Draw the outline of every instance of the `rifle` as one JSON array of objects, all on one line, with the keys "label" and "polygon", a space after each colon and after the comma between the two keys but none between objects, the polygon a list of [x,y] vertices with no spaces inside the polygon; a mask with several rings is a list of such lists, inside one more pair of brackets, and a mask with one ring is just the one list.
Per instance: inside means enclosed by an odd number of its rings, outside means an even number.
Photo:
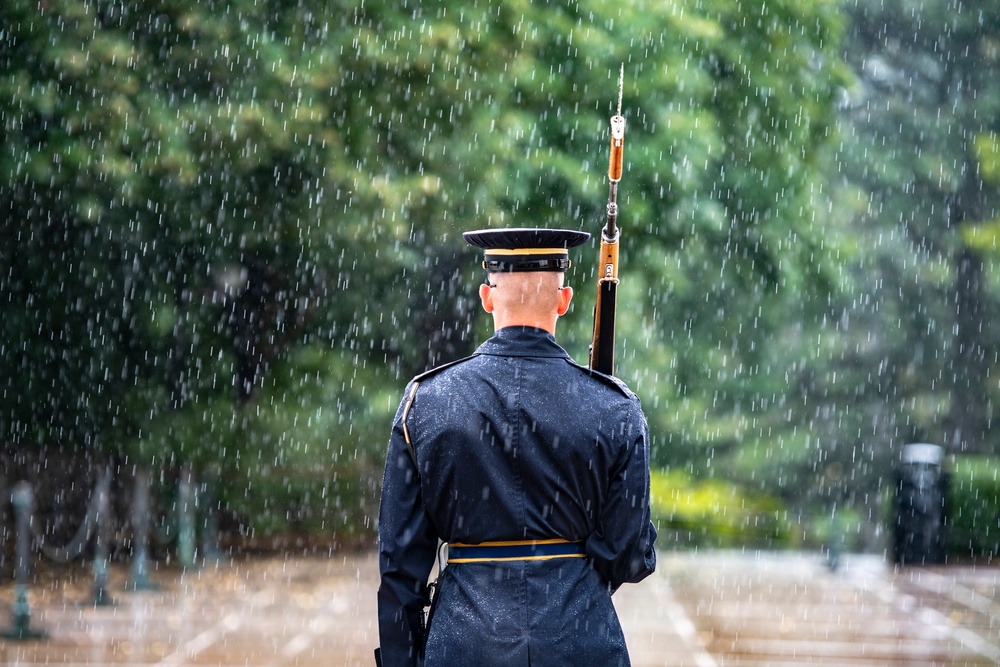
[{"label": "rifle", "polygon": [[601,243],[599,259],[598,291],[594,314],[593,340],[590,349],[590,368],[608,375],[613,375],[614,363],[615,312],[618,281],[618,266],[620,233],[617,224],[618,211],[617,196],[618,184],[622,176],[625,120],[621,113],[623,89],[624,65],[621,65],[617,114],[610,118],[611,136],[608,175],[610,186],[606,222],[601,234]]}]

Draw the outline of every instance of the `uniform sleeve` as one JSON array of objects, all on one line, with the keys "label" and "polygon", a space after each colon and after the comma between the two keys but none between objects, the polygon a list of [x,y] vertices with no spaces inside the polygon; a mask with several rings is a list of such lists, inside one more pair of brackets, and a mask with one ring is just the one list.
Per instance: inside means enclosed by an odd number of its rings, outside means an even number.
[{"label": "uniform sleeve", "polygon": [[656,564],[654,545],[656,533],[650,519],[649,494],[649,468],[648,427],[637,401],[627,418],[622,420],[615,437],[621,440],[621,448],[609,482],[609,492],[600,516],[600,526],[587,538],[586,549],[595,569],[604,577],[613,592],[625,583],[637,583],[652,573]]},{"label": "uniform sleeve", "polygon": [[379,560],[381,580],[378,592],[378,614],[381,657],[383,667],[417,666],[424,639],[424,609],[429,603],[427,580],[433,566],[437,545],[437,536],[423,508],[417,468],[412,460],[405,440],[402,420],[405,397],[395,417],[389,444],[383,479],[378,525]]}]

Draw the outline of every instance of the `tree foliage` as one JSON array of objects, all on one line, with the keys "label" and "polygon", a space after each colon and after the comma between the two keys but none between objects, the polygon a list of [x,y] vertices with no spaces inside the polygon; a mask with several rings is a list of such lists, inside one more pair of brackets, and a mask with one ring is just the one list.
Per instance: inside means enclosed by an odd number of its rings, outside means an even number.
[{"label": "tree foliage", "polygon": [[793,495],[808,487],[829,505],[867,507],[869,516],[881,515],[874,507],[904,444],[923,441],[945,445],[952,454],[994,453],[996,445],[989,431],[994,416],[997,340],[989,323],[995,319],[998,305],[993,226],[1000,194],[991,159],[999,100],[996,94],[998,17],[996,8],[962,3],[892,1],[854,2],[844,8],[848,27],[842,59],[853,70],[853,81],[843,92],[836,150],[826,154],[829,189],[834,205],[824,223],[842,235],[837,263],[838,289],[818,299],[806,292],[799,315],[790,319],[788,330],[800,360],[788,370],[800,396],[790,396],[788,429],[801,435],[783,438],[783,457],[773,457],[774,443],[760,442],[740,450],[738,475],[791,482]]},{"label": "tree foliage", "polygon": [[[845,343],[824,317],[845,283],[842,262],[855,251],[829,184],[839,97],[851,78],[838,58],[845,17],[827,0],[704,0],[700,3],[490,2],[183,1],[9,0],[0,10],[0,193],[4,310],[0,376],[0,430],[6,447],[80,447],[159,463],[184,460],[221,467],[235,504],[266,474],[291,488],[298,475],[323,480],[310,492],[333,498],[345,475],[362,480],[350,503],[365,495],[366,474],[377,465],[401,385],[411,373],[470,352],[487,331],[475,301],[476,255],[461,240],[461,231],[477,227],[557,225],[597,232],[604,212],[608,131],[620,65],[625,65],[626,171],[621,187],[624,237],[620,325],[621,373],[643,398],[654,434],[656,461],[711,472],[714,462],[731,462],[754,478],[785,460],[778,450],[756,467],[745,452],[808,448],[810,374],[827,372],[815,359]],[[583,248],[570,275],[579,302],[559,332],[564,343],[582,361],[589,335],[595,248]]]}]

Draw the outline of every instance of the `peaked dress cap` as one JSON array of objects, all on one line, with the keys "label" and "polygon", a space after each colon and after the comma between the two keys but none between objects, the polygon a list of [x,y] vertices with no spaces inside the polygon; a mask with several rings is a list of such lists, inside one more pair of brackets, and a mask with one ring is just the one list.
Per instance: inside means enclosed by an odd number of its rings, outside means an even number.
[{"label": "peaked dress cap", "polygon": [[568,249],[584,244],[590,237],[590,233],[565,229],[527,228],[501,228],[465,232],[463,236],[468,243],[485,251],[483,268],[489,272],[567,271],[571,264],[568,255]]}]

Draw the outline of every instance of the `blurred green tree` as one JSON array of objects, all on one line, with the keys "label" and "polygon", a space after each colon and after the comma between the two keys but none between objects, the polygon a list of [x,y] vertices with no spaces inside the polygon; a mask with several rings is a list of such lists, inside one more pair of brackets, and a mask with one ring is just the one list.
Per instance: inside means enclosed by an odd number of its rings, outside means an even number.
[{"label": "blurred green tree", "polygon": [[881,322],[877,345],[868,345],[860,364],[880,366],[883,389],[891,392],[885,405],[903,424],[898,438],[932,438],[956,453],[992,451],[989,433],[995,395],[988,382],[1000,342],[986,325],[998,312],[998,292],[990,288],[983,255],[965,241],[969,232],[996,218],[1000,189],[988,180],[977,146],[1000,129],[997,123],[1000,100],[995,84],[999,66],[1000,10],[992,6],[970,6],[946,0],[924,3],[897,0],[883,3],[860,2],[851,10],[852,26],[847,58],[859,75],[845,119],[851,129],[843,156],[846,177],[866,194],[855,224],[867,250],[867,264],[858,271],[857,291],[871,301],[870,315],[858,321],[866,326]]},{"label": "blurred green tree", "polygon": [[782,339],[794,364],[789,367],[789,384],[798,390],[783,398],[788,417],[778,456],[773,442],[750,443],[741,449],[735,468],[739,477],[790,482],[792,494],[834,505],[852,504],[877,521],[884,513],[876,507],[904,443],[926,441],[946,445],[952,453],[990,453],[997,447],[989,432],[997,397],[994,380],[999,342],[989,325],[999,313],[994,228],[1000,192],[991,161],[1000,102],[996,89],[1000,16],[994,7],[942,1],[916,2],[896,0],[852,3],[844,9],[848,24],[842,60],[853,70],[853,82],[844,88],[836,150],[822,153],[833,205],[825,225],[844,237],[838,245],[837,290],[816,297],[803,290],[801,308],[782,311],[789,316]]},{"label": "blurred green tree", "polygon": [[[345,523],[342,501],[370,513],[371,481],[401,385],[411,373],[470,352],[486,328],[475,301],[476,259],[459,234],[474,227],[554,225],[598,231],[604,214],[608,128],[620,64],[625,63],[626,171],[622,186],[623,268],[622,373],[649,406],[658,461],[706,469],[752,436],[769,438],[771,422],[791,430],[782,401],[799,389],[788,382],[786,350],[803,338],[789,339],[788,318],[805,293],[836,290],[840,238],[821,223],[831,204],[821,155],[833,139],[837,94],[848,78],[837,59],[843,17],[829,0],[707,0],[692,8],[674,1],[633,7],[605,1],[539,4],[523,0],[469,6],[466,2],[202,1],[9,0],[0,9],[0,165],[5,311],[0,369],[0,430],[6,447],[76,446],[162,464],[191,460],[226,477],[232,503],[250,503],[258,488],[284,488],[275,518],[304,515],[296,508],[317,495]],[[581,298],[562,339],[579,360],[586,358],[594,259],[583,251],[571,277]],[[349,495],[333,500],[346,477],[359,480]],[[296,496],[293,485],[304,477],[311,487]]]}]

